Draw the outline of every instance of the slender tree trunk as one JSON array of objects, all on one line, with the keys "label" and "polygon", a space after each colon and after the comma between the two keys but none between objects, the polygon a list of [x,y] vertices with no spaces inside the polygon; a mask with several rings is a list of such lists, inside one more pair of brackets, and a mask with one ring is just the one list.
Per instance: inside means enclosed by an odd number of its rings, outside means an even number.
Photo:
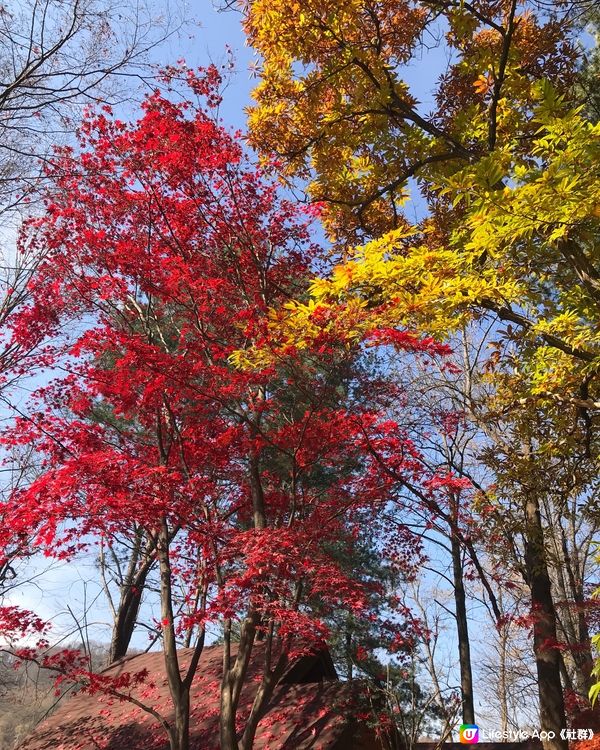
[{"label": "slender tree trunk", "polygon": [[578,594],[575,600],[575,604],[578,609],[579,635],[579,641],[578,648],[574,653],[574,659],[577,666],[577,673],[579,684],[579,689],[583,696],[587,698],[592,685],[595,681],[592,677],[592,670],[594,666],[594,661],[591,648],[591,639],[586,618],[585,609],[585,600],[583,594]]},{"label": "slender tree trunk", "polygon": [[466,603],[466,596],[464,586],[462,562],[462,552],[460,543],[454,530],[451,532],[451,551],[453,567],[453,578],[458,642],[461,685],[462,719],[464,724],[475,724],[473,683]]},{"label": "slender tree trunk", "polygon": [[346,621],[345,643],[346,669],[347,673],[346,676],[348,681],[353,680],[353,670],[352,647],[352,631],[350,617],[349,615]]},{"label": "slender tree trunk", "polygon": [[235,712],[233,706],[231,692],[226,690],[221,693],[220,718],[220,750],[238,750],[238,745],[235,728]]},{"label": "slender tree trunk", "polygon": [[582,570],[579,563],[576,539],[573,540],[573,555],[570,554],[564,532],[562,538],[562,548],[566,570],[570,585],[577,616],[577,640],[573,654],[573,659],[575,663],[579,691],[587,698],[590,689],[594,681],[591,676],[594,663],[592,654],[590,633],[586,616],[585,599]]},{"label": "slender tree trunk", "polygon": [[116,618],[113,627],[108,659],[111,663],[126,656],[136,623],[146,579],[149,568],[137,576],[135,584],[128,584],[126,589],[122,591]]},{"label": "slender tree trunk", "polygon": [[250,460],[250,479],[251,497],[253,512],[253,521],[254,529],[261,530],[266,528],[266,517],[264,499],[264,494],[261,477],[260,468],[260,461],[259,457],[253,455]]},{"label": "slender tree trunk", "polygon": [[500,705],[500,730],[503,734],[508,731],[508,708],[507,685],[507,653],[508,625],[502,625],[499,634],[499,665],[498,694]]},{"label": "slender tree trunk", "polygon": [[[220,750],[239,750],[240,746],[236,734],[236,717],[241,692],[246,676],[249,662],[257,635],[257,627],[260,622],[260,616],[251,606],[248,613],[242,624],[237,654],[234,664],[231,663],[231,621],[227,623],[225,629],[220,708]],[[264,530],[267,526],[264,494],[261,475],[259,453],[252,453],[249,462],[250,497],[253,514],[253,526],[255,530]],[[252,430],[253,437],[258,434],[257,424],[259,417],[258,413],[255,417],[256,422]],[[264,401],[264,393],[261,387],[257,394],[257,401]],[[242,739],[242,747],[246,747],[246,740]],[[247,740],[252,743],[254,734]]]},{"label": "slender tree trunk", "polygon": [[256,629],[259,618],[257,614],[251,610],[243,621],[241,629],[237,655],[233,664],[231,662],[231,641],[230,624],[226,625],[224,642],[223,663],[223,674],[221,686],[220,721],[220,750],[239,750],[239,745],[236,735],[236,716],[241,693],[246,677],[249,663],[254,645],[256,634]]},{"label": "slender tree trunk", "polygon": [[135,535],[135,542],[130,552],[126,570],[122,576],[120,566],[115,554],[111,548],[118,576],[113,576],[113,580],[117,580],[119,587],[119,603],[114,607],[106,576],[108,566],[103,549],[101,552],[99,562],[105,591],[110,603],[113,614],[113,623],[110,646],[107,661],[111,663],[126,656],[135,627],[147,578],[150,571],[155,563],[154,541],[144,533],[143,529],[137,528]]},{"label": "slender tree trunk", "polygon": [[572,678],[564,658],[564,654],[560,653],[560,659],[559,664],[562,683],[565,689],[572,691],[574,690],[574,686]]},{"label": "slender tree trunk", "polygon": [[554,738],[543,742],[545,750],[567,750],[569,744],[560,737],[561,730],[566,728],[565,708],[560,673],[560,654],[556,647],[557,639],[556,616],[551,590],[551,583],[545,551],[543,530],[538,499],[531,492],[526,499],[525,563],[528,581],[531,592],[531,607],[534,620],[533,629],[533,643],[538,682],[541,730],[554,733]]},{"label": "slender tree trunk", "polygon": [[220,704],[219,724],[220,734],[220,750],[238,750],[238,746],[235,728],[235,706],[234,706],[230,675],[232,667],[231,662],[231,620],[228,620],[225,626],[223,658],[223,670],[221,687]]},{"label": "slender tree trunk", "polygon": [[287,654],[281,654],[274,668],[271,663],[273,640],[273,633],[272,629],[265,643],[263,677],[255,697],[243,734],[240,745],[242,750],[252,750],[258,725],[265,712],[277,684],[283,675],[288,663]]},{"label": "slender tree trunk", "polygon": [[169,734],[170,750],[189,750],[189,684],[184,683],[181,677],[174,624],[170,558],[169,553],[170,536],[166,521],[163,520],[157,546],[160,576],[161,615],[163,639],[163,647],[166,675],[174,711],[174,726]]},{"label": "slender tree trunk", "polygon": [[190,705],[189,696],[189,690],[183,687],[178,696],[175,707],[175,718],[174,722],[175,738],[175,742],[171,744],[171,750],[189,750],[189,722],[190,714],[189,709]]}]

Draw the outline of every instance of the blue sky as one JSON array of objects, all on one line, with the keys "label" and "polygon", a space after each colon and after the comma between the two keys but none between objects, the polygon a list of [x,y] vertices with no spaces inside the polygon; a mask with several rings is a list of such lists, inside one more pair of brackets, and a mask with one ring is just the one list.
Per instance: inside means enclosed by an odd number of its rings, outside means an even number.
[{"label": "blue sky", "polygon": [[241,14],[236,11],[218,11],[210,1],[203,0],[197,13],[197,28],[190,24],[179,37],[175,37],[167,44],[161,47],[161,62],[171,62],[183,57],[190,66],[204,66],[211,62],[220,65],[229,61],[228,50],[230,48],[236,68],[232,72],[225,91],[221,112],[225,124],[235,128],[245,129],[245,119],[244,109],[251,101],[251,91],[257,81],[249,74],[249,65],[254,56],[253,50],[246,45],[245,38],[241,24]]}]

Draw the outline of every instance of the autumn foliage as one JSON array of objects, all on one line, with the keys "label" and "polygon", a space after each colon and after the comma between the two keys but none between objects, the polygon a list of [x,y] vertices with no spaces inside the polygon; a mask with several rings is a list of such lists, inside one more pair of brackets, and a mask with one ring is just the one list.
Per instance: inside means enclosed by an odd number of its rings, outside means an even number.
[{"label": "autumn foliage", "polygon": [[[541,729],[555,733],[545,750],[566,750],[561,732],[594,695],[593,648],[597,614],[589,562],[598,525],[597,442],[600,275],[598,254],[600,129],[582,98],[579,2],[400,0],[244,0],[238,4],[248,40],[259,56],[247,134],[229,132],[219,120],[222,79],[215,65],[193,71],[181,63],[162,70],[136,121],[120,121],[108,106],[89,109],[72,147],[58,147],[46,165],[43,209],[25,223],[18,240],[21,254],[38,259],[26,291],[4,314],[2,385],[36,370],[46,373],[0,438],[7,454],[31,451],[41,465],[32,480],[10,489],[1,505],[0,583],[12,559],[39,553],[64,562],[91,555],[118,568],[110,659],[125,656],[145,601],[155,606],[145,625],[162,651],[170,703],[153,708],[143,674],[98,675],[74,649],[50,649],[47,622],[12,605],[0,607],[0,620],[15,654],[56,672],[59,682],[128,702],[151,716],[173,750],[189,750],[191,691],[206,643],[219,636],[218,741],[222,750],[251,750],[275,687],[297,657],[341,640],[347,677],[368,676],[388,711],[372,706],[371,716],[391,737],[405,719],[402,701],[444,720],[448,736],[460,710],[464,724],[475,723],[476,685],[470,650],[474,607],[494,624],[489,638],[498,649],[500,717],[509,727],[511,639],[516,632],[533,654],[514,684],[535,674]],[[458,664],[443,694],[435,656],[440,612],[450,613],[458,645]],[[451,594],[434,618],[418,587],[434,579]],[[431,104],[421,104],[424,82],[414,85],[414,63],[431,79]],[[422,694],[415,679],[426,664],[432,696]],[[317,223],[326,231],[327,249],[312,241]]]},{"label": "autumn foliage", "polygon": [[[288,344],[314,335],[314,309],[327,326],[360,338],[372,327],[417,329],[442,341],[469,336],[485,339],[491,356],[479,353],[477,384],[485,396],[474,399],[471,379],[461,402],[488,447],[477,456],[493,473],[495,482],[481,493],[501,502],[492,515],[509,548],[516,533],[523,543],[511,565],[529,588],[542,724],[559,736],[565,726],[560,628],[550,572],[554,510],[568,497],[592,496],[598,448],[593,429],[598,407],[598,124],[589,120],[583,103],[577,97],[578,55],[576,33],[581,4],[500,1],[484,2],[261,2],[243,2],[247,35],[261,54],[260,78],[248,116],[252,141],[267,159],[275,159],[289,179],[302,179],[311,198],[319,203],[324,225],[343,258],[330,274],[313,282],[309,301],[298,300],[277,323]],[[590,634],[584,617],[578,620],[579,641],[578,692],[583,701],[590,687]],[[428,76],[431,44],[447,56],[430,85],[433,101],[429,109],[421,104],[423,79],[415,86],[412,65]],[[580,608],[586,605],[582,574],[571,579]],[[575,461],[578,468],[568,481],[565,473]],[[471,670],[465,656],[462,675]]]},{"label": "autumn foliage", "polygon": [[[46,253],[32,288],[32,301],[15,319],[14,337],[30,346],[45,340],[38,359],[66,373],[37,391],[31,416],[21,416],[4,436],[6,446],[34,445],[44,459],[40,477],[11,497],[5,507],[6,543],[21,537],[50,557],[65,559],[115,538],[142,540],[160,576],[160,630],[175,719],[160,719],[174,749],[187,747],[189,689],[210,622],[220,624],[225,635],[221,714],[221,746],[250,748],[262,710],[278,677],[291,658],[327,637],[326,615],[337,607],[361,616],[369,594],[358,574],[340,563],[375,522],[388,556],[399,573],[412,570],[421,545],[402,524],[389,531],[376,520],[404,481],[422,488],[423,497],[442,496],[451,477],[427,474],[418,453],[400,426],[382,415],[386,399],[362,395],[370,383],[357,366],[357,348],[325,334],[299,350],[278,351],[264,368],[240,369],[233,354],[271,346],[270,311],[304,295],[317,249],[308,242],[308,219],[288,200],[279,197],[276,185],[247,161],[238,139],[220,127],[212,113],[218,101],[218,74],[213,67],[198,73],[166,70],[164,88],[147,97],[137,123],[122,123],[107,112],[91,114],[81,127],[80,152],[58,150],[50,171],[53,185],[44,216],[29,223],[27,241],[44,244]],[[262,688],[240,728],[237,703],[255,638],[268,642]],[[448,353],[431,339],[382,331],[382,336],[413,356],[440,357]],[[63,674],[91,689],[122,694],[128,685],[106,685],[90,674],[64,664]],[[196,654],[180,675],[176,639],[195,632]],[[207,102],[203,107],[177,98],[169,82],[185,73],[191,93]],[[238,656],[229,658],[233,624],[241,631]]]}]

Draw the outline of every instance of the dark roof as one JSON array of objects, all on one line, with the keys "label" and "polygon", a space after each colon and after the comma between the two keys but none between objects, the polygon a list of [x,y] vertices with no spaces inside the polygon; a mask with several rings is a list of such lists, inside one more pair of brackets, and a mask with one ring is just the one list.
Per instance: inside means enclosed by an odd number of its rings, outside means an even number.
[{"label": "dark roof", "polygon": [[[357,750],[377,747],[370,733],[359,729],[351,718],[353,711],[353,689],[349,684],[337,681],[330,655],[326,652],[301,657],[290,668],[276,689],[266,714],[258,728],[255,745],[256,750]],[[115,701],[99,695],[75,694],[65,699],[53,715],[38,726],[33,734],[20,746],[20,750],[164,750],[168,747],[165,732],[154,718],[128,701]],[[218,750],[219,689],[222,669],[222,648],[218,646],[204,648],[191,693],[191,750]],[[159,711],[166,719],[171,716],[171,701],[165,676],[163,654],[154,652],[125,659],[103,672],[113,676],[147,670],[149,676],[143,685],[133,690],[132,695]],[[261,675],[261,644],[255,649],[240,703],[241,711],[249,710]],[[180,651],[180,661],[184,664],[191,654],[190,648]]]}]

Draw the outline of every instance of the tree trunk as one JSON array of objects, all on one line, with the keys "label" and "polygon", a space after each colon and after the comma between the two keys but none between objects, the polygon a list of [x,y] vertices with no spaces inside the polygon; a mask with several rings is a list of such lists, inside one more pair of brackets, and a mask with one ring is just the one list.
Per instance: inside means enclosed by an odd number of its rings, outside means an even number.
[{"label": "tree trunk", "polygon": [[113,626],[111,641],[108,658],[110,664],[111,663],[126,656],[136,623],[146,579],[147,573],[140,577],[139,585],[133,586],[129,586],[127,590],[122,592],[116,619]]},{"label": "tree trunk", "polygon": [[499,634],[499,665],[498,694],[500,706],[500,730],[504,735],[508,730],[508,703],[507,680],[507,653],[508,625],[502,625]]},{"label": "tree trunk", "polygon": [[533,625],[534,641],[533,645],[537,671],[541,729],[546,732],[554,734],[554,738],[543,741],[545,750],[568,750],[568,743],[560,737],[561,730],[566,728],[565,708],[560,673],[560,654],[556,647],[557,639],[556,616],[551,590],[551,584],[545,551],[543,530],[538,499],[531,493],[526,500],[525,561],[528,582],[531,592],[531,608],[534,621]]},{"label": "tree trunk", "polygon": [[246,678],[248,667],[256,636],[256,628],[260,618],[255,611],[250,611],[242,623],[237,655],[233,666],[231,662],[231,642],[230,623],[225,629],[223,661],[223,673],[221,687],[220,716],[220,750],[239,750],[239,745],[236,734],[236,718],[241,692]]},{"label": "tree trunk", "polygon": [[220,750],[238,750],[238,745],[235,728],[235,713],[233,709],[230,692],[224,691],[221,696],[220,725]]},{"label": "tree trunk", "polygon": [[586,698],[593,683],[592,672],[594,661],[592,653],[590,633],[586,616],[585,597],[583,579],[583,573],[580,566],[577,544],[577,540],[573,538],[573,556],[569,552],[567,541],[563,533],[562,538],[562,547],[566,570],[572,592],[573,599],[577,615],[577,625],[578,635],[573,652],[573,657],[576,667],[579,692]]},{"label": "tree trunk", "polygon": [[472,668],[471,665],[470,646],[466,605],[466,596],[464,587],[462,561],[462,553],[461,546],[454,529],[452,529],[451,538],[451,551],[453,567],[453,579],[459,654],[461,685],[462,719],[464,724],[475,724]]},{"label": "tree trunk", "polygon": [[240,743],[241,750],[252,750],[258,725],[265,713],[273,692],[283,675],[288,665],[288,654],[283,648],[274,666],[272,666],[274,641],[274,628],[272,624],[265,639],[263,654],[263,675],[252,705]]},{"label": "tree trunk", "polygon": [[241,746],[242,750],[252,750],[258,725],[266,710],[267,706],[279,679],[283,674],[285,667],[287,663],[287,659],[282,659],[280,664],[272,671],[270,669],[264,674],[253,704],[250,715],[247,720],[241,742]]},{"label": "tree trunk", "polygon": [[350,622],[350,617],[349,615],[346,621],[345,646],[346,668],[347,673],[346,677],[348,681],[352,681],[353,677],[353,666],[352,643],[352,630]]},{"label": "tree trunk", "polygon": [[163,651],[167,680],[174,711],[174,725],[169,733],[170,750],[189,750],[189,680],[182,681],[175,634],[172,591],[171,579],[172,575],[169,552],[170,536],[166,520],[163,520],[157,546],[157,553],[159,564],[160,578],[161,615],[163,639]]},{"label": "tree trunk", "polygon": [[106,578],[106,572],[109,568],[102,551],[99,560],[106,593],[110,601],[113,612],[113,623],[108,660],[109,664],[126,656],[135,627],[148,574],[155,563],[155,544],[151,537],[146,536],[142,528],[137,528],[135,535],[135,542],[130,552],[126,571],[123,576],[117,560],[116,565],[116,572],[118,576],[113,575],[113,580],[118,581],[119,589],[119,601],[116,607],[112,606],[112,600]]},{"label": "tree trunk", "polygon": [[[231,621],[226,625],[224,641],[223,668],[220,703],[220,750],[239,750],[240,745],[236,735],[236,718],[240,695],[246,676],[249,662],[257,635],[257,627],[261,619],[258,613],[251,606],[241,628],[237,656],[232,667],[231,662]],[[250,494],[253,516],[253,528],[260,531],[267,527],[264,493],[260,467],[260,454],[254,452],[250,455],[249,466]],[[256,413],[252,433],[254,437],[258,434],[257,424],[260,416]],[[257,394],[257,401],[264,401],[264,393],[261,387]],[[241,746],[245,746],[244,738]],[[253,734],[249,741],[253,741]]]},{"label": "tree trunk", "polygon": [[189,750],[189,704],[189,689],[183,688],[180,692],[175,707],[174,730],[174,736],[171,742],[170,750]]},{"label": "tree trunk", "polygon": [[220,750],[238,750],[238,746],[235,728],[235,724],[236,708],[234,704],[233,697],[230,674],[231,674],[231,620],[225,625],[223,663],[223,669],[220,699],[219,727],[220,733]]}]

